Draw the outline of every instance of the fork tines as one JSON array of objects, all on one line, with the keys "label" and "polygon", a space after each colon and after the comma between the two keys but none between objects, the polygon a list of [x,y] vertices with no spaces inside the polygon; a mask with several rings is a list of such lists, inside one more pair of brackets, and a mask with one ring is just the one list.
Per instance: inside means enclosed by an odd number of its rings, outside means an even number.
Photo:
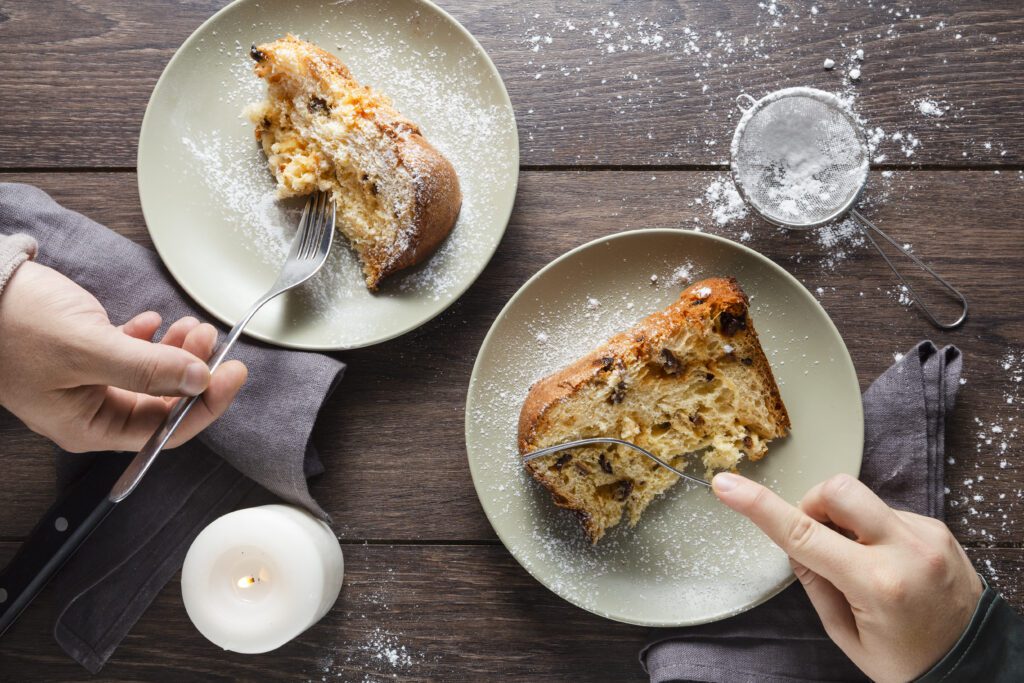
[{"label": "fork tines", "polygon": [[307,202],[302,214],[300,225],[300,233],[296,255],[300,259],[306,259],[314,257],[318,252],[318,246],[324,236],[325,231],[333,225],[331,220],[334,210],[334,203],[329,194],[324,192],[316,192]]}]

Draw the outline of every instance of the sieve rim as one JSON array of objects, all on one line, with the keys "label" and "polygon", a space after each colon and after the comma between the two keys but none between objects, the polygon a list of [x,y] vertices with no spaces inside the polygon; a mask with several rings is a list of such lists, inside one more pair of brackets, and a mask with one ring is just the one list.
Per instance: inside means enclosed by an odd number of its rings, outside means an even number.
[{"label": "sieve rim", "polygon": [[739,141],[748,122],[756,113],[768,105],[785,98],[800,96],[813,98],[836,109],[852,127],[864,155],[865,162],[870,170],[869,149],[864,130],[848,108],[836,94],[809,86],[795,86],[775,90],[761,97],[746,109],[742,109],[743,115],[737,124],[730,146],[730,174],[740,196],[749,207],[762,218],[772,224],[783,228],[802,230],[816,228],[831,222],[846,214],[856,205],[868,183],[868,172],[864,176],[864,180],[856,192],[844,203],[824,219],[805,222],[787,222],[766,215],[757,203],[753,201],[740,180],[737,168],[736,158],[738,154]]}]

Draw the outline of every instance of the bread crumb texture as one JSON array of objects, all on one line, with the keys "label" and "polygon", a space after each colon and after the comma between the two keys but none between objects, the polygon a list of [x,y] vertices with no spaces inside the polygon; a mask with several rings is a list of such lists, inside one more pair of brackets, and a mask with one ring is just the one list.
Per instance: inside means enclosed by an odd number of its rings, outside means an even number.
[{"label": "bread crumb texture", "polygon": [[452,164],[424,139],[418,126],[397,113],[388,97],[358,83],[339,58],[291,34],[271,43],[255,46],[251,50],[256,75],[268,84],[268,98],[247,108],[246,112],[277,181],[277,196],[283,198],[306,195],[318,190],[331,193],[337,205],[337,226],[361,259],[367,287],[374,291],[385,277],[426,259],[452,230],[462,202],[459,181]]},{"label": "bread crumb texture", "polygon": [[[550,445],[590,437],[615,437],[637,444],[680,468],[698,451],[708,479],[717,471],[734,470],[742,459],[759,460],[766,454],[769,441],[786,435],[790,427],[789,417],[750,317],[747,296],[733,278],[710,278],[690,285],[672,305],[651,315],[576,362],[532,385],[519,419],[519,449],[522,454]],[[648,504],[680,480],[678,476],[630,449],[615,444],[577,448],[526,463],[529,473],[550,491],[556,505],[574,511],[594,544],[626,514],[631,527],[637,523]]]}]

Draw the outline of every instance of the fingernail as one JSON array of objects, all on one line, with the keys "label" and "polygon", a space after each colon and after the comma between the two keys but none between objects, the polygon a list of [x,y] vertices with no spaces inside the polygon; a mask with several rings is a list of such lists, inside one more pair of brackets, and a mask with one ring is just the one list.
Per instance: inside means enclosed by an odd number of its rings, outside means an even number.
[{"label": "fingernail", "polygon": [[204,391],[209,381],[209,369],[204,363],[195,362],[187,366],[180,387],[183,394],[191,396],[197,395]]},{"label": "fingernail", "polygon": [[733,490],[739,485],[740,481],[739,477],[731,473],[724,472],[718,474],[713,478],[712,483],[713,487],[716,491],[725,493]]}]

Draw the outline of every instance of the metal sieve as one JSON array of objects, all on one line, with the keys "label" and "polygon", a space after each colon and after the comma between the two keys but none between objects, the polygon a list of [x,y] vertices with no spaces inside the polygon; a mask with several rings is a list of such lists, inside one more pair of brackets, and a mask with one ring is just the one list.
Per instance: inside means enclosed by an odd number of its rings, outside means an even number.
[{"label": "metal sieve", "polygon": [[[968,305],[965,296],[927,265],[867,219],[854,207],[867,182],[869,165],[869,149],[859,124],[847,106],[833,94],[812,88],[794,87],[776,91],[758,100],[744,94],[737,98],[742,114],[731,144],[731,171],[740,194],[756,212],[771,223],[787,228],[804,229],[821,226],[848,213],[862,225],[867,236],[930,322],[941,329],[954,329],[967,318]],[[878,235],[934,278],[962,304],[962,314],[952,323],[940,323],[914,292],[911,285],[874,238]]]}]

